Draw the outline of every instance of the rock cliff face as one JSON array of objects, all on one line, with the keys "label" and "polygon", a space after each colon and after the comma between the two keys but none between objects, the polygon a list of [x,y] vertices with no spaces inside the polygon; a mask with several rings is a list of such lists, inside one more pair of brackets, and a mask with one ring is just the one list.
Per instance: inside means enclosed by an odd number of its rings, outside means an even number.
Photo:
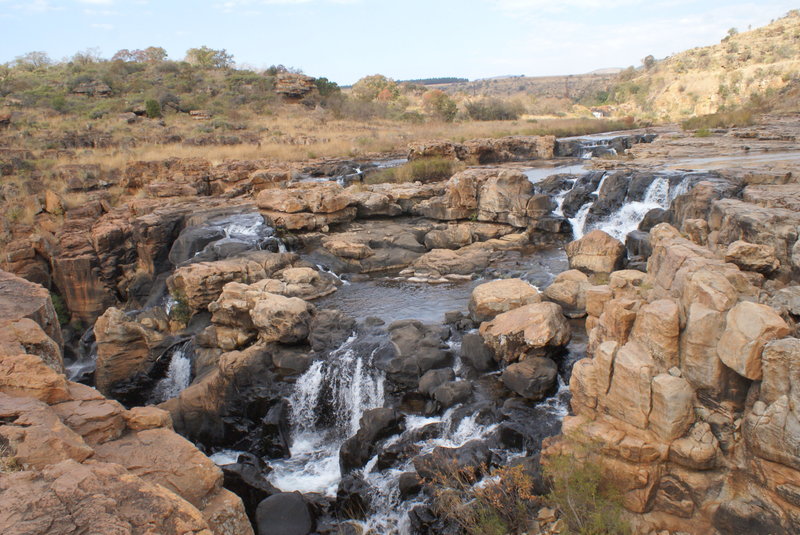
[{"label": "rock cliff face", "polygon": [[[646,272],[612,271],[608,284],[585,288],[589,358],[576,362],[570,383],[574,416],[566,416],[561,437],[550,439],[543,454],[544,462],[562,452],[601,466],[603,474],[621,493],[625,508],[631,513],[637,532],[666,530],[693,533],[740,533],[744,526],[753,533],[793,533],[800,529],[800,501],[796,500],[800,478],[799,433],[794,381],[800,348],[796,330],[781,317],[780,310],[759,302],[769,300],[774,290],[758,272],[763,265],[774,266],[774,258],[762,263],[766,250],[749,248],[740,254],[717,253],[688,239],[666,223],[650,230],[651,253]],[[708,241],[717,244],[747,237],[786,253],[786,238],[781,225],[759,209],[741,210],[741,201],[717,200],[711,206],[713,234]],[[772,220],[772,233],[767,237],[768,222]],[[749,221],[746,226],[731,221]]]},{"label": "rock cliff face", "polygon": [[[80,532],[147,534],[156,532],[162,534],[247,535],[253,533],[240,498],[222,488],[222,472],[192,444],[174,432],[169,414],[153,407],[127,410],[117,402],[105,398],[93,388],[66,380],[55,368],[54,352],[60,344],[45,335],[55,317],[47,290],[1,271],[4,320],[18,327],[5,329],[0,364],[0,453],[4,468],[0,473],[0,532],[11,534],[65,535]],[[36,345],[31,343],[32,326],[21,329],[30,316],[38,328]],[[16,352],[8,348],[24,348]]]}]

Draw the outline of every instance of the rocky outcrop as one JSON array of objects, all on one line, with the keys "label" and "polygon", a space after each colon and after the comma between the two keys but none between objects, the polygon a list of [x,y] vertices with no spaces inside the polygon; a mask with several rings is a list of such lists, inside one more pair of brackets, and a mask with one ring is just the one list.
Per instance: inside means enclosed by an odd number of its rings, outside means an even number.
[{"label": "rocky outcrop", "polygon": [[461,143],[438,140],[413,144],[409,146],[408,160],[434,157],[464,161],[469,160],[481,164],[521,161],[540,159],[552,159],[554,152],[555,138],[551,136],[507,136],[509,137],[476,139]]},{"label": "rocky outcrop", "polygon": [[653,250],[645,273],[635,277],[624,271],[611,273],[609,284],[589,287],[586,292],[588,358],[575,363],[570,383],[574,415],[565,418],[561,437],[546,442],[543,460],[563,453],[600,466],[604,478],[620,492],[636,531],[735,532],[743,526],[789,533],[797,530],[797,504],[789,500],[800,465],[792,451],[800,440],[795,429],[791,386],[797,342],[777,310],[754,302],[760,279],[723,260],[722,256],[685,238],[667,224],[658,224],[650,233]]},{"label": "rocky outcrop", "polygon": [[625,253],[625,246],[620,242],[601,230],[593,230],[581,238],[566,245],[566,251],[571,269],[577,269],[589,273],[610,273],[622,267],[622,263]]},{"label": "rocky outcrop", "polygon": [[5,271],[0,271],[0,323],[18,322],[24,318],[31,320],[39,325],[46,335],[54,341],[60,349],[63,344],[59,320],[56,314],[49,292],[40,285],[32,283]]},{"label": "rocky outcrop", "polygon": [[334,182],[324,183],[304,183],[290,184],[285,187],[265,190],[259,193],[256,199],[256,203],[264,216],[273,226],[285,228],[289,230],[315,230],[332,224],[343,223],[353,220],[357,212],[354,199],[347,194],[340,185]]},{"label": "rocky outcrop", "polygon": [[277,93],[287,98],[298,99],[307,95],[316,89],[315,78],[301,74],[286,72],[277,73],[273,90]]}]

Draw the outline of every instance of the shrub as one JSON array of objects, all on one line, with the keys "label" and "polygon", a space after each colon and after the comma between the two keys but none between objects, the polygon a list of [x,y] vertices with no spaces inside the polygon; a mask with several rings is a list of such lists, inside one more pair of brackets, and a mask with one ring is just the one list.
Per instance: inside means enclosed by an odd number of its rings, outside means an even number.
[{"label": "shrub", "polygon": [[468,114],[473,120],[483,121],[500,120],[516,120],[524,111],[524,107],[518,102],[505,101],[497,98],[486,98],[479,100],[467,103],[465,107]]},{"label": "shrub", "polygon": [[419,181],[425,183],[439,181],[448,179],[464,165],[462,163],[444,158],[433,157],[431,158],[422,158],[408,162],[400,167],[385,169],[367,176],[366,182],[372,184],[389,182],[398,183]]},{"label": "shrub", "polygon": [[425,93],[423,97],[423,104],[425,111],[433,116],[446,122],[451,122],[455,117],[458,110],[456,102],[451,97],[441,90],[432,90]]},{"label": "shrub", "polygon": [[497,468],[479,484],[475,484],[481,473],[485,472],[485,468],[455,468],[436,474],[431,482],[433,486],[434,508],[437,515],[455,522],[469,535],[504,535],[510,533],[520,533],[526,531],[540,502],[533,492],[534,485],[532,480],[523,470],[522,466]]},{"label": "shrub", "polygon": [[161,106],[157,100],[153,99],[148,99],[145,103],[145,110],[147,117],[153,119],[162,117]]},{"label": "shrub", "polygon": [[175,301],[169,312],[169,318],[180,323],[187,324],[192,316],[192,311],[185,296],[182,292],[176,291],[173,297]]},{"label": "shrub", "polygon": [[60,324],[62,327],[69,324],[70,318],[69,310],[68,309],[63,298],[59,295],[51,292],[50,297],[57,316]]},{"label": "shrub", "polygon": [[683,121],[681,125],[684,130],[692,130],[735,127],[742,126],[749,126],[755,123],[756,119],[753,112],[748,109],[741,108],[736,110],[726,111],[691,118]]},{"label": "shrub", "polygon": [[561,517],[567,525],[570,533],[582,535],[625,535],[631,533],[631,529],[622,516],[623,510],[619,493],[613,488],[603,482],[600,467],[590,461],[580,461],[569,455],[561,455],[550,458],[545,469],[545,475],[551,483],[551,490],[545,498],[546,502],[560,513]]}]

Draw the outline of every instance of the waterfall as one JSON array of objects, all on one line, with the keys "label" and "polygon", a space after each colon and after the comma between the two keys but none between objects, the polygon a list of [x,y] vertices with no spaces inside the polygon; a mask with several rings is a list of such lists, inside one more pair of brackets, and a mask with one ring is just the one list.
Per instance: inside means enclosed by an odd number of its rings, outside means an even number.
[{"label": "waterfall", "polygon": [[178,396],[180,392],[189,386],[191,379],[191,370],[192,366],[190,341],[175,345],[167,371],[166,376],[159,380],[154,387],[150,397],[150,403],[156,404]]},{"label": "waterfall", "polygon": [[593,203],[591,202],[583,204],[574,217],[569,219],[570,223],[572,226],[574,239],[580,239],[585,233],[585,228],[590,209]]},{"label": "waterfall", "polygon": [[273,469],[269,478],[272,483],[283,491],[318,492],[334,497],[341,476],[339,466],[339,451],[343,442],[358,431],[360,418],[366,410],[382,407],[384,403],[384,375],[373,367],[374,351],[364,355],[354,346],[358,336],[354,334],[324,360],[317,361],[297,380],[294,390],[289,399],[292,409],[291,419],[292,435],[291,458],[271,461]]}]

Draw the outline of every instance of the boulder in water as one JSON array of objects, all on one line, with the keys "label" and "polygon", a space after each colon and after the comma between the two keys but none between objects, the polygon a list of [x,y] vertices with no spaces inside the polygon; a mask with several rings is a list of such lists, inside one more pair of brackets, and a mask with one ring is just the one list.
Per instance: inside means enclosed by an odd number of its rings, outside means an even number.
[{"label": "boulder in water", "polygon": [[527,282],[520,279],[503,279],[482,284],[476,287],[472,292],[468,306],[471,318],[477,322],[489,321],[499,314],[523,306],[540,302],[541,297],[537,289]]},{"label": "boulder in water", "polygon": [[462,337],[461,352],[461,356],[471,367],[480,372],[486,372],[494,370],[497,366],[493,353],[490,347],[485,344],[481,336],[476,333],[467,333]]},{"label": "boulder in water", "polygon": [[590,232],[578,240],[568,243],[565,248],[569,261],[570,268],[580,270],[590,274],[595,273],[610,273],[621,268],[625,253],[625,246],[620,242],[602,230],[597,229]]},{"label": "boulder in water", "polygon": [[452,381],[443,384],[436,388],[433,393],[434,399],[439,402],[442,408],[446,409],[451,407],[458,403],[466,401],[472,392],[472,387],[470,383],[466,381]]},{"label": "boulder in water", "polygon": [[362,519],[366,518],[370,509],[372,489],[364,480],[362,476],[353,473],[343,476],[338,486],[337,491],[335,506],[340,515],[345,518]]},{"label": "boulder in water", "polygon": [[352,437],[345,441],[340,450],[340,467],[343,473],[362,468],[375,453],[377,449],[377,442],[394,434],[402,432],[404,416],[393,409],[387,408],[376,408],[364,412],[359,422],[360,426],[358,432]]},{"label": "boulder in water", "polygon": [[315,522],[310,509],[302,496],[298,491],[291,493],[278,493],[263,500],[257,507],[256,518],[257,531],[258,535],[309,535],[314,529]]},{"label": "boulder in water", "polygon": [[506,362],[512,362],[532,356],[543,356],[557,351],[567,345],[571,336],[570,327],[563,315],[561,307],[554,303],[544,302],[518,308],[499,315],[491,321],[482,324],[479,331],[485,342],[493,351],[497,359]]},{"label": "boulder in water", "polygon": [[502,374],[502,380],[506,387],[521,396],[531,400],[537,401],[542,399],[554,390],[557,377],[557,366],[550,358],[534,357],[509,365]]},{"label": "boulder in water", "polygon": [[455,374],[452,368],[442,368],[440,369],[430,370],[421,377],[419,381],[419,391],[432,397],[434,391],[441,385],[455,379]]},{"label": "boulder in water", "polygon": [[488,445],[480,440],[472,440],[457,448],[436,447],[432,453],[417,457],[412,461],[418,474],[427,481],[433,481],[438,477],[451,475],[473,481],[479,480],[482,473],[491,463],[493,459],[493,454]]},{"label": "boulder in water", "polygon": [[314,306],[297,297],[288,298],[280,295],[264,293],[250,312],[253,323],[258,330],[260,338],[265,342],[296,343],[307,338],[309,330],[309,325]]},{"label": "boulder in water", "polygon": [[584,316],[586,313],[586,292],[591,285],[588,276],[580,270],[569,270],[559,274],[550,286],[545,289],[544,293],[547,298],[560,305],[568,316],[575,318]]},{"label": "boulder in water", "polygon": [[271,469],[261,458],[250,453],[243,453],[239,455],[236,463],[221,466],[224,477],[224,487],[233,492],[241,498],[249,518],[254,524],[256,519],[256,509],[261,502],[271,496],[281,492],[266,480]]}]

